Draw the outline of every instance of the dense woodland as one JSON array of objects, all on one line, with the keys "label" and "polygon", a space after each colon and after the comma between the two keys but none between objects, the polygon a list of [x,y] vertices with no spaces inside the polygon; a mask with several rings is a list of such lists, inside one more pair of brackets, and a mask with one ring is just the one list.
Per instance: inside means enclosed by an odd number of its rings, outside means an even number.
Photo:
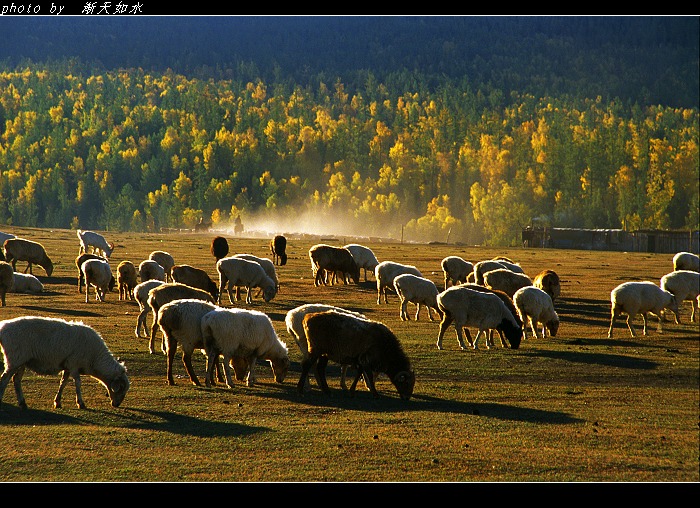
[{"label": "dense woodland", "polygon": [[[698,18],[658,18],[604,18],[533,18],[529,33],[517,23],[505,31],[507,18],[444,18],[440,38],[427,36],[433,18],[379,18],[323,18],[328,24],[316,23],[315,37],[335,35],[317,59],[308,53],[309,30],[297,29],[282,44],[270,31],[255,51],[242,44],[264,20],[253,17],[226,45],[219,45],[213,60],[203,18],[185,28],[178,18],[149,19],[150,37],[161,36],[161,45],[143,38],[113,46],[103,17],[71,40],[68,27],[40,18],[30,38],[20,36],[21,23],[11,28],[19,39],[3,40],[6,58],[0,61],[0,225],[142,231],[194,226],[200,219],[224,226],[237,214],[244,219],[312,216],[330,230],[340,216],[349,234],[398,237],[419,241],[446,240],[489,245],[517,245],[521,227],[534,222],[557,227],[698,229],[699,222]],[[201,53],[175,43],[196,40]],[[210,37],[230,18],[215,18]],[[303,23],[307,18],[286,18],[276,22]],[[123,32],[127,20],[114,21]],[[356,31],[338,29],[347,22]],[[173,25],[184,30],[175,39]],[[41,46],[39,35],[53,44]],[[343,42],[356,51],[341,51]]]}]

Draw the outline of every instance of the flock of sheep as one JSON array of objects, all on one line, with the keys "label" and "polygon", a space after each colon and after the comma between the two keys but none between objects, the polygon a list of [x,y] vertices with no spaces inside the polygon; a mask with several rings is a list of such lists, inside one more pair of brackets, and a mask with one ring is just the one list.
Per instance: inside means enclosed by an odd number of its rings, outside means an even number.
[{"label": "flock of sheep", "polygon": [[[137,266],[129,260],[120,262],[114,277],[109,260],[115,246],[96,232],[78,230],[79,252],[76,260],[78,292],[85,286],[85,303],[89,303],[91,287],[98,303],[117,286],[120,300],[136,300],[140,309],[135,328],[136,337],[149,338],[149,352],[154,354],[157,331],[162,331],[161,351],[167,356],[166,382],[174,384],[172,369],[178,344],[182,352],[182,361],[193,385],[202,385],[192,366],[192,356],[197,349],[206,354],[205,386],[221,382],[233,389],[233,376],[253,387],[257,360],[269,362],[276,382],[284,382],[290,363],[287,345],[278,336],[268,314],[245,308],[225,308],[220,304],[225,290],[230,304],[240,300],[240,288],[246,289],[245,306],[252,303],[255,291],[268,303],[280,290],[276,267],[287,263],[286,239],[279,234],[269,243],[272,260],[247,254],[230,255],[226,238],[215,236],[210,245],[219,278],[218,285],[203,269],[176,263],[168,252],[155,251]],[[356,243],[338,247],[318,243],[308,251],[315,286],[360,283],[360,270],[375,275],[378,305],[388,302],[388,291],[398,295],[400,320],[410,320],[407,303],[416,305],[414,320],[418,320],[423,306],[430,321],[440,320],[436,348],[441,349],[445,331],[453,323],[460,349],[477,348],[482,334],[487,348],[493,347],[493,335],[497,332],[502,347],[517,349],[530,330],[535,337],[556,336],[560,320],[553,306],[562,288],[555,271],[546,269],[531,279],[515,261],[502,257],[472,263],[454,255],[442,259],[443,283],[440,288],[414,266],[388,260],[380,262],[370,248]],[[386,374],[402,399],[411,399],[416,375],[398,338],[385,324],[340,307],[314,303],[301,305],[287,312],[284,325],[302,354],[301,373],[297,386],[299,395],[310,389],[309,374],[313,372],[320,390],[329,393],[325,368],[329,361],[342,365],[341,387],[353,394],[360,379],[375,397],[379,396],[374,383],[378,374]],[[0,379],[0,404],[7,385],[12,379],[19,407],[27,408],[20,381],[26,368],[41,374],[63,373],[53,406],[61,407],[61,393],[71,376],[76,384],[76,406],[85,408],[80,386],[80,374],[93,377],[105,386],[113,406],[118,408],[130,386],[125,366],[111,354],[100,334],[85,324],[52,318],[28,316],[0,321],[0,344],[4,357],[4,371]],[[631,320],[641,313],[646,336],[648,312],[658,316],[660,332],[665,309],[673,313],[678,324],[678,308],[685,299],[691,301],[693,323],[700,300],[700,257],[686,252],[675,255],[673,271],[661,278],[660,283],[628,281],[611,290],[611,316],[608,337],[612,338],[614,321],[624,312],[630,333],[635,336]],[[31,273],[33,265],[41,266],[49,277],[54,267],[41,244],[0,232],[0,295],[4,306],[7,291],[43,292],[41,282]],[[351,367],[355,374],[349,389],[346,383],[346,372]],[[24,273],[17,272],[16,261],[28,262]],[[149,331],[146,321],[149,314],[154,317]],[[469,329],[478,331],[473,339]]]}]

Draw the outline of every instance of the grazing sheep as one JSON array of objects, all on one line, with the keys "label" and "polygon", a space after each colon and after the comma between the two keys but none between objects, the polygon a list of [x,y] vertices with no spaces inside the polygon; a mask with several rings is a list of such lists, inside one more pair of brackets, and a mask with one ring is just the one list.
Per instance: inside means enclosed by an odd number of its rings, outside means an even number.
[{"label": "grazing sheep", "polygon": [[8,233],[2,232],[0,232],[0,245],[4,244],[4,243],[7,239],[16,238],[16,235]]},{"label": "grazing sheep", "polygon": [[[153,321],[151,329],[149,344],[149,353],[154,354],[154,345],[158,327],[158,312],[161,307],[170,302],[181,299],[195,299],[209,302],[213,304],[216,303],[211,294],[203,290],[178,283],[165,283],[150,290],[147,299],[147,303],[153,315]],[[161,348],[164,353],[167,353],[165,338],[161,343]]]},{"label": "grazing sheep", "polygon": [[[462,287],[486,293],[492,293],[499,297],[510,311],[518,326],[522,328],[523,323],[511,297],[501,290],[490,289],[472,282],[463,284],[459,286]],[[495,330],[498,332],[502,348],[509,347],[516,349],[519,347],[520,342],[514,345],[508,343],[506,338],[501,330]],[[493,346],[493,333],[494,329],[490,329],[487,338],[487,347],[489,348]]]},{"label": "grazing sheep", "polygon": [[286,344],[279,339],[274,329],[271,319],[264,313],[255,310],[218,308],[201,317],[201,330],[207,357],[207,368],[206,385],[211,386],[215,362],[219,355],[223,356],[224,372],[228,388],[234,388],[229,365],[236,356],[244,357],[248,366],[247,386],[252,387],[256,381],[255,368],[258,358],[268,361],[271,366],[275,381],[281,384],[287,375],[290,363]]},{"label": "grazing sheep", "polygon": [[229,252],[229,246],[227,240],[223,236],[217,236],[212,239],[210,251],[217,261],[227,256]]},{"label": "grazing sheep", "polygon": [[149,254],[149,259],[157,262],[164,270],[164,282],[173,282],[171,274],[172,267],[176,264],[175,263],[172,255],[167,252],[163,251],[154,251]]},{"label": "grazing sheep", "polygon": [[136,267],[131,261],[126,260],[119,263],[117,267],[117,277],[116,279],[119,292],[119,300],[134,300],[133,291],[138,284],[138,275]]},{"label": "grazing sheep", "polygon": [[6,293],[10,291],[14,284],[14,271],[11,265],[4,261],[0,261],[0,296],[1,306],[4,307],[6,306]]},{"label": "grazing sheep", "polygon": [[698,255],[688,252],[680,252],[673,256],[673,265],[674,271],[683,270],[689,270],[697,272],[700,272],[700,258]]},{"label": "grazing sheep", "polygon": [[559,276],[552,270],[547,269],[536,275],[533,281],[534,286],[546,292],[550,297],[553,302],[560,294],[561,286]]},{"label": "grazing sheep", "polygon": [[81,410],[86,408],[81,391],[81,375],[87,375],[96,379],[106,388],[113,407],[119,407],[128,391],[130,384],[124,364],[115,359],[102,338],[94,329],[80,322],[72,322],[55,318],[27,316],[7,320],[0,322],[0,344],[4,357],[4,371],[0,377],[0,404],[9,380],[13,380],[19,408],[27,409],[26,401],[21,386],[21,381],[26,368],[43,375],[62,373],[59,388],[54,400],[54,408],[60,408],[62,393],[70,377],[74,379],[76,391],[76,404]]},{"label": "grazing sheep", "polygon": [[[660,288],[673,294],[679,307],[683,301],[688,300],[691,302],[691,312],[690,323],[695,322],[696,309],[697,298],[700,292],[700,273],[692,270],[676,270],[663,276],[660,280]],[[678,314],[675,314],[675,323],[679,325],[679,319]]]},{"label": "grazing sheep", "polygon": [[379,322],[359,318],[333,310],[317,313],[310,313],[304,316],[302,323],[308,342],[309,356],[301,362],[302,371],[297,387],[298,394],[303,394],[305,382],[311,368],[316,364],[316,375],[321,389],[326,395],[330,393],[326,378],[326,366],[328,361],[356,366],[357,373],[348,393],[353,396],[360,377],[364,375],[365,382],[375,398],[379,397],[374,381],[374,373],[385,373],[397,390],[401,399],[408,400],[412,395],[415,383],[415,374],[399,340],[387,326]]},{"label": "grazing sheep", "polygon": [[484,286],[491,289],[498,289],[505,292],[507,294],[512,298],[516,291],[521,288],[527,286],[532,286],[532,280],[525,274],[514,272],[506,268],[489,271],[484,274]]},{"label": "grazing sheep", "polygon": [[401,301],[400,308],[400,316],[401,320],[411,320],[407,313],[407,304],[410,302],[416,304],[415,320],[418,321],[422,303],[427,310],[430,321],[434,321],[431,311],[433,308],[441,318],[441,312],[438,308],[436,298],[439,292],[437,287],[434,282],[426,278],[417,276],[412,274],[401,274],[394,278],[394,288]]},{"label": "grazing sheep", "polygon": [[[462,336],[465,329],[469,345],[478,350],[478,338],[483,333],[486,337],[488,329],[495,329],[503,332],[512,349],[518,349],[522,338],[522,329],[504,302],[495,294],[486,293],[461,286],[453,286],[437,295],[438,306],[443,313],[443,317],[440,325],[437,343],[437,349],[442,350],[442,340],[447,327],[454,321],[458,341],[461,349],[467,349]],[[479,331],[473,343],[467,326],[476,326]]]},{"label": "grazing sheep", "polygon": [[484,286],[484,275],[489,271],[506,268],[506,266],[500,262],[495,260],[483,260],[485,261],[480,261],[473,265],[474,283]]},{"label": "grazing sheep", "polygon": [[343,274],[343,282],[347,283],[346,277],[350,276],[356,285],[359,281],[359,268],[352,255],[349,250],[341,247],[336,247],[324,244],[316,244],[309,249],[309,254],[315,286],[326,285],[325,275],[340,272]]},{"label": "grazing sheep", "polygon": [[77,231],[77,235],[80,242],[79,255],[88,252],[88,247],[92,247],[92,253],[99,255],[108,259],[111,255],[114,249],[114,244],[106,241],[106,239],[101,235],[92,231],[83,231],[79,229]]},{"label": "grazing sheep", "polygon": [[14,275],[14,284],[12,288],[12,292],[17,293],[43,293],[44,287],[37,277],[31,274],[26,274],[15,272]]},{"label": "grazing sheep", "polygon": [[534,337],[538,339],[538,323],[542,325],[542,338],[544,338],[548,330],[551,337],[556,337],[560,321],[558,315],[554,309],[552,300],[549,294],[543,290],[534,286],[527,286],[517,290],[513,296],[513,301],[523,323],[523,330],[524,338],[527,339],[527,325],[528,319]]},{"label": "grazing sheep", "polygon": [[388,303],[387,298],[387,289],[394,289],[394,279],[399,275],[407,273],[412,274],[419,277],[423,277],[422,273],[414,266],[410,265],[406,265],[391,261],[384,261],[375,266],[375,276],[377,288],[377,304],[381,304],[381,296],[384,295],[384,303]]},{"label": "grazing sheep", "polygon": [[267,302],[273,299],[277,292],[277,287],[275,281],[268,276],[263,268],[259,263],[238,257],[228,257],[218,260],[216,267],[219,274],[219,295],[216,303],[220,304],[224,288],[226,288],[229,297],[229,301],[233,304],[234,300],[231,291],[232,287],[237,286],[242,286],[247,289],[247,293],[245,303],[252,304],[251,288],[262,288],[263,292],[263,299]]},{"label": "grazing sheep", "polygon": [[106,293],[113,290],[115,280],[111,272],[110,264],[105,260],[91,259],[84,262],[81,268],[83,272],[85,280],[85,303],[89,303],[89,289],[91,285],[95,288],[96,297],[96,301],[105,302]]},{"label": "grazing sheep", "polygon": [[441,260],[441,265],[444,275],[444,289],[448,288],[450,284],[455,285],[462,283],[466,283],[470,273],[473,273],[473,264],[458,256],[448,256]]},{"label": "grazing sheep", "polygon": [[287,261],[286,247],[287,243],[287,239],[282,235],[277,235],[270,241],[270,250],[273,257],[273,262],[281,266],[286,265]]},{"label": "grazing sheep", "polygon": [[166,278],[164,268],[157,262],[153,260],[149,259],[141,262],[138,269],[141,283],[153,279],[163,281],[165,282]]},{"label": "grazing sheep", "polygon": [[499,256],[492,259],[501,264],[506,268],[514,272],[519,273],[524,273],[524,271],[520,265],[507,257],[503,256]]},{"label": "grazing sheep", "polygon": [[611,291],[611,320],[607,338],[613,338],[613,327],[615,319],[623,313],[627,314],[627,325],[632,337],[636,337],[630,320],[639,313],[643,318],[643,334],[647,336],[647,314],[651,312],[659,318],[657,332],[662,333],[662,324],[661,313],[662,309],[668,309],[677,314],[678,306],[675,296],[671,293],[662,289],[654,283],[649,281],[633,281],[620,284]]},{"label": "grazing sheep", "polygon": [[174,282],[178,282],[184,284],[209,292],[215,300],[218,300],[219,291],[217,285],[205,270],[185,264],[172,266],[171,274]]},{"label": "grazing sheep", "polygon": [[53,265],[44,248],[40,243],[20,238],[10,238],[4,242],[3,247],[6,261],[11,263],[14,271],[16,271],[16,261],[26,261],[28,264],[23,273],[32,273],[32,264],[36,264],[42,267],[45,271],[47,276],[51,276],[53,269]]},{"label": "grazing sheep", "polygon": [[[275,284],[276,290],[278,293],[280,287],[274,263],[270,259],[266,258],[262,258],[255,256],[251,254],[237,254],[232,257],[244,259],[251,261],[257,262],[262,267],[269,278],[273,280]],[[237,291],[236,296],[237,300],[239,297],[238,286],[236,290]]]},{"label": "grazing sheep", "polygon": [[[148,302],[148,298],[150,290],[166,283],[159,280],[152,279],[139,284],[134,288],[133,293],[134,299],[139,303],[140,311],[137,321],[135,333],[136,338],[148,338],[149,336],[146,324],[146,319],[150,309]],[[140,332],[143,328],[144,333],[142,336]]]},{"label": "grazing sheep", "polygon": [[342,247],[349,250],[359,269],[360,268],[364,270],[364,281],[367,282],[367,273],[368,269],[373,275],[376,267],[379,263],[376,256],[370,248],[359,244],[349,244]]},{"label": "grazing sheep", "polygon": [[103,260],[107,261],[107,258],[96,254],[83,253],[76,257],[75,264],[78,270],[78,285],[79,293],[83,294],[82,293],[82,288],[84,284],[84,275],[82,269],[82,264],[86,261],[90,259],[96,259]]}]

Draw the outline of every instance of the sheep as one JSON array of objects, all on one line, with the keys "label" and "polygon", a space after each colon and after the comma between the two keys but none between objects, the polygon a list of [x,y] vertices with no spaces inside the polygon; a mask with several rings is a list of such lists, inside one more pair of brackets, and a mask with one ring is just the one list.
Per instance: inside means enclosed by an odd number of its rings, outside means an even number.
[{"label": "sheep", "polygon": [[252,387],[256,381],[255,368],[258,358],[268,361],[271,366],[276,383],[283,383],[290,365],[287,346],[278,338],[270,318],[265,313],[253,310],[236,308],[232,309],[219,308],[208,313],[201,318],[201,330],[207,358],[206,387],[213,383],[213,373],[218,356],[222,355],[226,383],[229,388],[234,388],[229,365],[236,356],[243,356],[248,367],[247,386]]},{"label": "sheep", "polygon": [[107,242],[103,236],[93,231],[85,231],[78,229],[77,234],[80,244],[79,253],[78,255],[88,252],[88,247],[92,247],[92,252],[108,259],[111,255],[115,247],[113,243]]},{"label": "sheep", "polygon": [[115,280],[111,272],[110,264],[107,261],[98,259],[91,259],[84,262],[81,268],[83,272],[85,280],[85,303],[89,303],[89,289],[91,285],[95,287],[96,301],[105,302],[106,293],[113,290]]},{"label": "sheep", "polygon": [[514,272],[519,273],[524,273],[524,271],[520,265],[509,258],[504,256],[500,256],[493,258],[493,260],[503,265],[504,267],[509,269]]},{"label": "sheep", "polygon": [[[148,305],[148,298],[150,290],[164,284],[166,282],[154,279],[152,279],[136,285],[136,286],[133,290],[133,297],[139,303],[140,311],[137,322],[135,333],[136,338],[146,338],[149,336],[146,325],[146,319],[150,309]],[[143,328],[144,334],[143,337],[140,332]]]},{"label": "sheep", "polygon": [[[149,353],[154,355],[154,345],[158,327],[157,317],[159,309],[164,305],[172,301],[180,299],[196,299],[209,302],[213,304],[216,303],[211,294],[203,290],[178,283],[165,283],[155,287],[148,292],[147,303],[153,315],[153,322],[151,328],[149,344]],[[161,343],[161,348],[164,353],[167,353],[165,339]]]},{"label": "sheep", "polygon": [[138,285],[138,275],[137,270],[133,262],[126,260],[120,262],[117,268],[117,276],[116,280],[119,292],[119,300],[134,300],[133,290]]},{"label": "sheep", "polygon": [[434,321],[431,311],[433,308],[441,318],[441,312],[438,308],[436,298],[439,292],[435,283],[427,278],[416,276],[408,273],[399,275],[394,278],[394,288],[401,301],[400,306],[400,316],[401,320],[411,320],[407,313],[407,304],[410,302],[416,304],[415,320],[418,321],[422,303],[427,310],[430,321]]},{"label": "sheep", "polygon": [[[257,262],[264,270],[268,277],[274,281],[277,292],[279,292],[280,287],[278,278],[276,272],[274,263],[270,259],[266,258],[262,258],[255,256],[251,254],[237,254],[232,257],[244,259],[251,261]],[[239,297],[238,286],[236,296]]]},{"label": "sheep", "polygon": [[277,235],[270,241],[270,251],[273,257],[273,262],[278,265],[282,266],[286,265],[288,258],[286,252],[287,239],[282,235]]},{"label": "sheep", "polygon": [[44,287],[37,277],[31,274],[26,274],[15,272],[14,275],[14,283],[12,288],[12,292],[17,293],[43,293]]},{"label": "sheep", "polygon": [[0,245],[3,245],[4,243],[7,239],[16,238],[16,235],[9,233],[0,232]]},{"label": "sheep", "polygon": [[470,273],[473,273],[473,264],[458,256],[448,256],[441,260],[441,265],[444,275],[444,289],[448,289],[450,282],[453,286],[462,283],[466,283]]},{"label": "sheep", "polygon": [[[461,349],[465,351],[466,347],[463,338],[463,329],[466,330],[468,342],[474,349],[478,349],[478,338],[483,332],[486,337],[488,329],[495,329],[503,332],[512,349],[518,349],[522,338],[522,329],[506,305],[497,295],[474,290],[461,286],[453,286],[437,295],[437,301],[438,307],[443,313],[437,341],[437,348],[442,351],[442,340],[447,327],[454,321],[458,341]],[[467,326],[476,326],[479,331],[473,343]]]},{"label": "sheep", "polygon": [[1,306],[4,307],[6,306],[6,293],[11,290],[14,284],[14,271],[12,268],[11,264],[4,261],[0,261],[0,296]]},{"label": "sheep", "polygon": [[499,269],[508,268],[504,264],[499,261],[493,260],[483,260],[485,261],[480,261],[473,265],[474,283],[484,286],[484,275],[489,271]]},{"label": "sheep", "polygon": [[30,316],[24,316],[0,322],[0,344],[4,358],[4,371],[0,377],[0,405],[9,380],[13,380],[19,408],[28,409],[21,385],[21,381],[26,367],[41,375],[54,374],[63,371],[57,394],[54,399],[54,408],[61,408],[62,393],[70,377],[74,379],[76,391],[76,404],[81,410],[86,408],[81,391],[81,374],[93,377],[106,388],[113,407],[119,407],[128,391],[130,384],[125,365],[113,356],[102,337],[91,327],[82,323],[55,318]]},{"label": "sheep", "polygon": [[[459,286],[462,287],[486,293],[492,293],[499,297],[510,311],[518,326],[522,328],[523,323],[511,297],[501,290],[490,289],[472,282],[468,282]],[[495,330],[498,332],[502,348],[509,347],[515,349],[519,348],[520,340],[515,345],[509,344],[502,331],[500,330]],[[493,346],[493,333],[494,329],[490,329],[487,338],[487,347],[489,348]]]},{"label": "sheep", "polygon": [[324,279],[325,273],[341,272],[343,275],[343,281],[347,284],[346,277],[350,276],[355,284],[359,284],[359,268],[352,255],[349,250],[341,247],[336,247],[324,244],[316,244],[310,248],[308,252],[314,277],[314,285],[318,286],[322,284],[326,285],[327,283]]},{"label": "sheep", "polygon": [[32,273],[32,264],[36,264],[42,267],[45,271],[47,276],[51,276],[53,269],[53,264],[41,243],[19,238],[10,238],[4,242],[3,247],[6,261],[11,263],[14,271],[16,271],[16,261],[27,261],[28,265],[25,269],[24,273]]},{"label": "sheep", "polygon": [[[692,270],[676,270],[663,276],[660,280],[660,288],[673,294],[679,307],[683,301],[688,300],[691,302],[691,312],[690,323],[695,322],[696,309],[696,304],[697,298],[700,292],[700,273]],[[679,317],[675,313],[675,323],[679,325]]]},{"label": "sheep", "polygon": [[219,292],[217,303],[220,304],[224,288],[227,290],[230,303],[234,303],[231,291],[232,286],[241,286],[246,287],[247,293],[245,303],[252,304],[251,288],[261,287],[263,291],[263,299],[267,302],[273,299],[277,292],[275,281],[268,276],[263,268],[259,263],[238,257],[228,257],[220,259],[217,263],[216,267],[219,274]]},{"label": "sheep", "polygon": [[76,257],[75,262],[78,272],[78,290],[82,295],[82,288],[84,284],[84,275],[82,269],[82,264],[86,261],[90,259],[98,259],[107,261],[107,258],[96,254],[84,253]]},{"label": "sheep", "polygon": [[503,291],[512,298],[516,291],[523,287],[532,285],[532,281],[526,274],[514,272],[506,268],[486,272],[484,276],[484,286],[491,289],[498,289]]},{"label": "sheep", "polygon": [[221,236],[217,236],[212,239],[210,251],[217,261],[227,256],[229,252],[229,246],[227,240]]},{"label": "sheep", "polygon": [[204,290],[210,293],[215,300],[218,300],[219,291],[217,285],[205,270],[185,264],[172,266],[171,274],[174,282],[178,282],[187,285]]},{"label": "sheep", "polygon": [[157,262],[148,258],[140,263],[138,269],[141,283],[152,279],[166,281],[165,271],[163,267]]},{"label": "sheep", "polygon": [[359,244],[347,244],[343,248],[349,250],[358,267],[364,270],[364,281],[367,282],[367,270],[374,274],[375,267],[379,264],[378,259],[370,248]]},{"label": "sheep", "polygon": [[533,286],[543,290],[548,294],[553,302],[560,294],[561,288],[560,279],[557,273],[552,270],[547,269],[536,275],[533,281]]},{"label": "sheep", "polygon": [[675,296],[668,291],[662,289],[654,283],[649,281],[633,281],[620,284],[611,291],[611,319],[608,334],[610,340],[613,336],[613,327],[615,319],[623,312],[627,314],[627,325],[632,337],[636,337],[630,320],[639,313],[643,318],[643,334],[647,336],[647,315],[650,311],[659,318],[657,331],[662,334],[662,321],[660,312],[664,309],[668,309],[677,314],[678,306]]},{"label": "sheep", "polygon": [[674,271],[683,270],[689,270],[697,272],[700,272],[700,258],[698,255],[688,252],[680,252],[675,254],[673,258],[673,265]]},{"label": "sheep", "polygon": [[355,390],[360,377],[364,375],[365,382],[375,398],[379,397],[374,380],[374,373],[385,373],[397,390],[402,400],[409,400],[413,393],[415,382],[415,374],[397,336],[384,323],[358,318],[341,312],[331,311],[305,314],[302,322],[305,336],[308,340],[309,355],[301,363],[301,374],[297,387],[298,393],[303,395],[305,382],[311,368],[316,364],[316,374],[321,389],[326,395],[330,393],[326,378],[326,366],[329,361],[356,366],[357,372],[355,378],[349,389],[350,396],[354,396]]},{"label": "sheep", "polygon": [[548,330],[551,337],[556,337],[560,321],[558,315],[554,309],[552,300],[549,294],[542,289],[532,286],[527,286],[517,290],[513,296],[513,301],[523,323],[523,330],[524,338],[527,339],[527,325],[528,319],[534,337],[538,339],[538,323],[542,325],[542,336],[543,340]]},{"label": "sheep", "polygon": [[387,288],[394,289],[394,279],[399,275],[406,273],[412,274],[419,277],[423,277],[422,273],[414,266],[410,265],[406,265],[391,261],[382,261],[375,268],[375,275],[377,290],[377,304],[381,304],[381,296],[384,295],[384,303],[388,303],[387,298]]},{"label": "sheep", "polygon": [[154,251],[150,253],[148,260],[149,259],[155,261],[164,268],[164,282],[173,282],[171,274],[172,267],[176,264],[175,263],[172,255],[167,252],[163,251]]}]

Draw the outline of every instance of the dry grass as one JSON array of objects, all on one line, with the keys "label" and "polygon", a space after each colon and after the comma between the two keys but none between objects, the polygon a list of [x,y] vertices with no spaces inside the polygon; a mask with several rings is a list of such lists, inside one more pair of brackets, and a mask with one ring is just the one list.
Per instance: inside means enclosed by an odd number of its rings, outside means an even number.
[{"label": "dry grass", "polygon": [[[632,339],[622,319],[616,325],[614,339],[607,339],[610,289],[626,280],[657,280],[672,269],[672,255],[562,250],[500,249],[446,245],[409,245],[350,238],[324,241],[339,245],[356,241],[370,245],[379,259],[413,264],[441,286],[440,259],[453,254],[474,262],[503,254],[519,262],[531,277],[546,267],[555,270],[563,280],[561,299],[555,303],[562,322],[557,338],[527,339],[519,349],[459,351],[453,327],[448,330],[442,352],[435,347],[438,325],[423,315],[420,321],[400,322],[397,297],[391,295],[389,305],[377,305],[374,282],[314,288],[307,252],[316,239],[288,237],[289,264],[277,269],[283,289],[270,304],[256,298],[251,308],[266,312],[289,347],[292,366],[285,384],[274,384],[269,366],[259,364],[258,385],[250,388],[238,383],[234,389],[193,387],[179,358],[174,369],[177,386],[165,385],[165,356],[148,354],[147,340],[134,338],[137,303],[118,301],[118,292],[109,293],[106,303],[85,303],[76,286],[78,241],[74,231],[7,228],[3,230],[43,243],[55,263],[54,274],[47,278],[40,267],[33,272],[46,284],[44,295],[9,294],[0,316],[5,319],[23,315],[39,315],[81,320],[101,332],[111,350],[127,364],[133,385],[121,408],[111,408],[102,386],[88,378],[83,382],[87,411],[75,408],[72,385],[67,388],[63,410],[52,409],[59,378],[25,374],[24,384],[29,410],[21,411],[9,386],[0,411],[0,478],[4,481],[351,481],[640,482],[699,482],[699,325],[690,323],[686,302],[680,326],[667,321],[661,335],[652,316],[649,336],[641,336],[641,317],[634,318],[639,335]],[[329,365],[329,381],[335,393],[327,398],[316,388],[301,398],[296,392],[300,354],[284,328],[284,314],[296,305],[313,302],[329,303],[360,311],[388,325],[402,341],[418,375],[413,399],[402,402],[385,376],[377,382],[382,398],[375,400],[363,389],[350,399],[338,389],[338,366]],[[177,263],[188,263],[216,275],[208,244],[215,234],[104,234],[118,245],[112,257],[113,270],[121,260],[142,261],[154,250],[170,251]],[[232,254],[246,252],[269,258],[268,240],[228,237]],[[205,357],[196,354],[195,368],[202,378]]]}]

